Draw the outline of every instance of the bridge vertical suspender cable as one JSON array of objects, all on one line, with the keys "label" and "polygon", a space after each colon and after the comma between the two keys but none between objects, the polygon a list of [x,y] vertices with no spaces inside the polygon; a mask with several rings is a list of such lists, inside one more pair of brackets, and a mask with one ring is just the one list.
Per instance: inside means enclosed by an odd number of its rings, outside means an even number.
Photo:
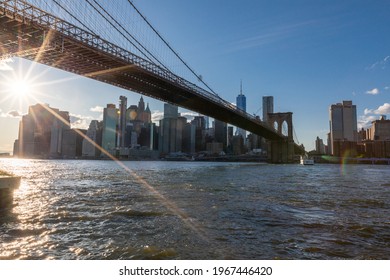
[{"label": "bridge vertical suspender cable", "polygon": [[199,76],[181,57],[170,45],[162,36],[153,26],[146,18],[137,8],[133,3],[132,1],[128,0],[127,0],[128,2],[141,17],[147,24],[156,34],[162,41],[173,53],[187,68],[196,78],[214,94],[217,95],[203,80],[200,74]]},{"label": "bridge vertical suspender cable", "polygon": [[63,10],[71,17],[79,23],[90,32],[95,35],[96,35],[96,33],[86,25],[82,22],[76,17],[66,9],[59,3],[57,2],[59,1],[53,0],[52,1]]},{"label": "bridge vertical suspender cable", "polygon": [[[92,0],[109,18],[113,21],[129,36],[137,43],[140,47],[139,47],[135,44],[127,37],[109,20],[88,0],[85,0],[88,4],[106,20],[111,26],[121,34],[123,38],[124,38],[131,44],[142,54],[151,61],[153,60],[143,51],[144,50],[161,66],[167,70],[170,71],[168,67],[155,56],[145,47],[132,35],[124,28],[122,24],[121,24],[100,5],[96,0]],[[143,50],[140,49],[141,46]]]}]

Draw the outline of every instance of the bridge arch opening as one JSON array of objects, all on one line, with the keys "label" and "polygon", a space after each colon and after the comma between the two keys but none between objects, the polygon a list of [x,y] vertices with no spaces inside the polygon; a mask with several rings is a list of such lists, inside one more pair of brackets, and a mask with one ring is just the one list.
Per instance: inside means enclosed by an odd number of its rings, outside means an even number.
[{"label": "bridge arch opening", "polygon": [[282,127],[281,131],[284,136],[289,136],[289,131],[288,124],[286,120],[285,119],[282,123],[281,127]]},{"label": "bridge arch opening", "polygon": [[279,125],[280,124],[276,121],[274,121],[273,124],[274,129],[277,131],[278,131]]}]

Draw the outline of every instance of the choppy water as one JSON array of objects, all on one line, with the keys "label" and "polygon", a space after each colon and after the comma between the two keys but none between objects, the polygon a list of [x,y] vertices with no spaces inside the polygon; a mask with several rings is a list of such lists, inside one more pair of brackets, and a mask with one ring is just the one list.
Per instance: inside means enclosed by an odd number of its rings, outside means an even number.
[{"label": "choppy water", "polygon": [[234,163],[174,162],[122,162],[124,167],[109,161],[55,161],[2,159],[0,163],[0,169],[5,169],[23,177],[21,187],[15,191],[13,210],[0,212],[0,259],[345,259],[388,259],[390,255],[390,166],[350,165],[342,167],[335,165],[317,165],[311,166]]}]

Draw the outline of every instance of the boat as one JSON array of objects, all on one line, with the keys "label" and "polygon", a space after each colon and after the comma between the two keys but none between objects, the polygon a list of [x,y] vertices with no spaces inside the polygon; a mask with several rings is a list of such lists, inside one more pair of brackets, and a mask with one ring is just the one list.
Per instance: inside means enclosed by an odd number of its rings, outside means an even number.
[{"label": "boat", "polygon": [[314,159],[309,158],[306,154],[305,156],[301,156],[300,159],[300,164],[303,165],[314,165]]},{"label": "boat", "polygon": [[16,176],[7,172],[0,170],[0,209],[2,209],[7,208],[13,204],[13,193],[14,189],[18,188],[20,184],[21,178],[21,177]]}]

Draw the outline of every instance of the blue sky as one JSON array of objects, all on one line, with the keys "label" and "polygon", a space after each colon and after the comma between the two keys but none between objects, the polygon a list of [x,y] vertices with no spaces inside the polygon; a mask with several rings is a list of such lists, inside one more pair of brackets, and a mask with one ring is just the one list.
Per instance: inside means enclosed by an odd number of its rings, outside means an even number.
[{"label": "blue sky", "polygon": [[[299,141],[309,150],[314,148],[314,141],[317,136],[325,140],[329,127],[328,109],[329,105],[351,99],[357,106],[359,125],[364,127],[384,113],[390,119],[390,1],[322,1],[244,0],[240,1],[204,0],[193,1],[173,0],[150,0],[146,1],[136,0],[135,4],[163,36],[221,97],[234,103],[240,89],[240,81],[243,80],[243,92],[247,98],[247,112],[261,114],[261,97],[272,94],[276,112],[292,112],[295,131]],[[127,95],[129,104],[136,104],[141,96],[105,84],[19,59],[0,64],[0,151],[10,151],[18,130],[19,114],[26,114],[29,104],[35,104],[38,100],[56,108],[69,111],[73,114],[72,120],[80,126],[86,125],[90,120],[101,118],[101,108],[108,103],[118,104],[119,95]],[[28,100],[9,96],[7,86],[14,77],[25,76],[29,73],[35,86]],[[145,97],[156,117],[163,109],[163,103]]]}]

